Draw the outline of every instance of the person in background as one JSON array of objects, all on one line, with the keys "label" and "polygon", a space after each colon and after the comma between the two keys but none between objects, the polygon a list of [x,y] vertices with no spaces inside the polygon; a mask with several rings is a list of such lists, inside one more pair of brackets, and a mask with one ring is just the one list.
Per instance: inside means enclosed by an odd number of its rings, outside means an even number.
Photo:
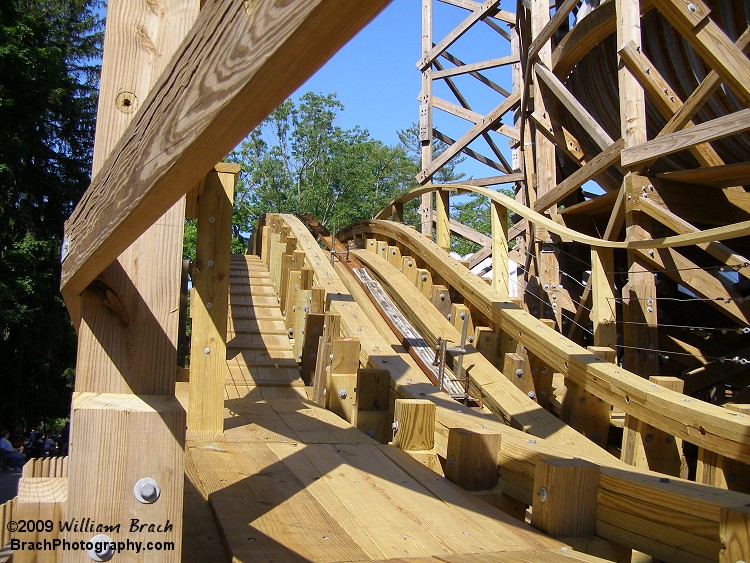
[{"label": "person in background", "polygon": [[26,456],[15,449],[8,439],[10,433],[6,430],[3,430],[0,436],[0,455],[6,465],[12,469],[14,468],[17,470],[21,468],[26,458]]}]

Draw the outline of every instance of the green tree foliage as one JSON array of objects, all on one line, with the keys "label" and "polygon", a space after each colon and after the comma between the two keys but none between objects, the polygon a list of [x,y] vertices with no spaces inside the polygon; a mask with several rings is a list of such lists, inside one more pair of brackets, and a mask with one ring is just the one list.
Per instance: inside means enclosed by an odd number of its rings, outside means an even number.
[{"label": "green tree foliage", "polygon": [[101,46],[101,24],[95,12],[99,5],[92,0],[4,0],[0,5],[0,187],[0,357],[5,370],[4,391],[0,396],[3,426],[34,424],[68,414],[76,346],[74,332],[59,294],[61,240],[64,222],[89,182],[98,82],[98,68],[95,62]]},{"label": "green tree foliage", "polygon": [[308,213],[329,227],[346,225],[373,216],[391,199],[414,185],[414,164],[402,147],[390,147],[370,137],[368,131],[359,128],[343,129],[335,123],[343,107],[334,94],[323,95],[309,92],[300,97],[298,104],[289,99],[281,105],[257,128],[247,138],[231,158],[242,164],[242,172],[235,194],[234,226],[236,238],[242,237],[262,215],[268,212]]}]

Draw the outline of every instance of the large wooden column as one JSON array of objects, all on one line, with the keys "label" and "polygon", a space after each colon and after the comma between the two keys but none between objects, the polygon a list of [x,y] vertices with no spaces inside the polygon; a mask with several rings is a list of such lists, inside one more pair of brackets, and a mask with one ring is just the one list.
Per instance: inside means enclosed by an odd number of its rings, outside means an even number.
[{"label": "large wooden column", "polygon": [[[623,367],[644,377],[659,375],[657,353],[649,350],[658,348],[656,327],[657,317],[656,292],[654,276],[638,259],[636,253],[628,252],[628,282],[623,291],[623,342],[624,348]],[[620,111],[621,133],[626,149],[646,142],[645,92],[618,52],[618,78],[620,98]],[[626,236],[628,240],[650,236],[649,221],[645,214],[635,210],[633,204],[640,195],[641,190],[648,184],[648,180],[638,174],[635,169],[626,168],[622,189],[626,196]],[[636,50],[641,48],[640,15],[640,2],[631,0],[617,0],[617,47],[631,43]]]},{"label": "large wooden column", "polygon": [[224,407],[224,383],[226,367],[226,346],[232,211],[234,190],[240,169],[239,164],[222,164],[208,174],[198,197],[196,256],[193,266],[192,280],[194,289],[191,303],[192,321],[188,421],[189,439],[211,439],[223,433]]},{"label": "large wooden column", "polygon": [[[78,359],[71,418],[69,500],[65,518],[90,518],[98,523],[121,524],[121,532],[109,534],[116,541],[153,539],[146,534],[128,532],[131,521],[171,523],[169,531],[160,535],[159,541],[174,541],[176,550],[141,554],[139,560],[160,561],[179,561],[181,557],[181,531],[185,413],[174,397],[184,205],[181,201],[160,219],[98,277],[81,295]],[[95,176],[198,15],[198,0],[168,0],[158,3],[111,0],[108,6],[93,169]],[[146,477],[154,480],[160,491],[157,499],[141,503],[134,493],[137,482]],[[83,531],[66,533],[67,540],[89,540],[97,534]],[[90,561],[85,551],[66,553],[70,561]]]},{"label": "large wooden column", "polygon": [[[431,64],[422,71],[420,102],[419,131],[419,139],[421,147],[421,167],[423,171],[428,169],[432,162],[432,145],[433,139],[432,116],[432,66]],[[432,40],[432,0],[422,0],[422,33],[421,44],[423,57],[427,55],[433,47]],[[422,195],[419,211],[422,234],[431,237],[433,226],[433,215],[432,192]],[[431,177],[419,177],[420,185],[431,181]]]}]

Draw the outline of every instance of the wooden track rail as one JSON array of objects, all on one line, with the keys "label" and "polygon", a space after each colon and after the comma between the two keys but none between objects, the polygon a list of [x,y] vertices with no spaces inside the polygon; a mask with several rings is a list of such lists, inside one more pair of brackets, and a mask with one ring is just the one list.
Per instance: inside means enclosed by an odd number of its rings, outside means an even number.
[{"label": "wooden track rail", "polygon": [[431,192],[475,193],[503,205],[528,221],[557,235],[565,242],[575,242],[588,245],[595,248],[606,248],[630,250],[637,249],[650,249],[673,248],[695,245],[708,242],[725,240],[750,235],[750,220],[690,233],[646,240],[614,241],[603,238],[597,238],[578,232],[552,220],[502,193],[482,187],[455,183],[457,184],[430,184],[412,189],[386,205],[375,217],[375,219],[386,219],[391,216],[393,208],[425,194]]},{"label": "wooden track rail", "polygon": [[387,221],[373,220],[357,224],[340,233],[340,237],[379,236],[405,246],[429,265],[431,269],[465,297],[467,301],[506,331],[514,335],[527,348],[557,370],[572,378],[576,383],[600,398],[638,419],[709,450],[746,463],[750,462],[750,420],[743,416],[737,416],[720,407],[692,399],[650,383],[641,377],[603,360],[544,325],[520,307],[500,298],[478,277],[467,274],[464,267],[430,241],[402,224]]}]

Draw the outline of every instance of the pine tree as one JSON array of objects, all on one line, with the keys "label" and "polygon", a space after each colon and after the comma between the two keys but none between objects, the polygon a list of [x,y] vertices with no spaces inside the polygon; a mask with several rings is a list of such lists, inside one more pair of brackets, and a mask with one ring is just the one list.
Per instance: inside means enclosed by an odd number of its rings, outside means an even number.
[{"label": "pine tree", "polygon": [[0,394],[3,424],[14,427],[64,416],[68,413],[76,347],[75,334],[59,294],[60,252],[64,222],[89,183],[96,111],[102,23],[97,15],[99,4],[91,0],[6,0],[0,4],[0,120],[3,126],[0,130],[0,359],[5,367],[4,392]]}]

